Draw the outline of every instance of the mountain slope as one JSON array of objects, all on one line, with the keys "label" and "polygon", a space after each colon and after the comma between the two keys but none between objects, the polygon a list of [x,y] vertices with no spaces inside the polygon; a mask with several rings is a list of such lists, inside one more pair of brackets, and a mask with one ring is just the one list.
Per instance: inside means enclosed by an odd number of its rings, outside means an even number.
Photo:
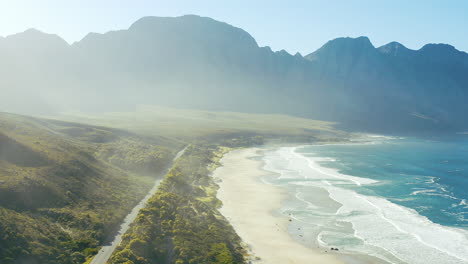
[{"label": "mountain slope", "polygon": [[355,39],[337,39],[325,44],[322,48],[305,57],[319,64],[323,75],[338,78],[346,88],[342,91],[358,94],[355,102],[365,106],[363,113],[373,124],[379,124],[379,118],[390,123],[386,130],[390,130],[393,125],[417,128],[424,130],[438,127],[444,129],[455,129],[466,126],[467,121],[463,114],[466,110],[463,102],[467,100],[468,68],[468,57],[466,53],[455,50],[452,46],[440,44],[429,44],[417,51],[408,49],[398,43],[393,42],[376,49],[363,37]]},{"label": "mountain slope", "polygon": [[[330,41],[318,50],[304,57],[299,54],[293,56],[284,51],[274,52],[268,47],[259,47],[253,37],[243,30],[209,18],[188,15],[174,18],[146,17],[139,20],[127,29],[100,34],[91,33],[79,42],[69,45],[59,40],[57,36],[31,31],[0,39],[0,67],[6,74],[0,81],[6,92],[0,110],[30,113],[38,110],[52,112],[67,110],[102,111],[126,111],[138,104],[156,104],[174,107],[266,113],[278,113],[339,122],[343,128],[379,132],[457,131],[468,128],[468,121],[465,117],[468,80],[468,55],[447,44],[429,44],[418,50],[410,50],[395,41],[376,49],[367,37],[341,38]],[[14,69],[7,65],[22,63]]]},{"label": "mountain slope", "polygon": [[162,146],[156,141],[142,138],[124,131],[93,126],[0,113],[0,262],[5,264],[14,263],[24,264],[37,263],[83,263],[85,258],[95,254],[99,245],[108,238],[133,206],[141,199],[152,186],[156,176],[170,161],[177,145]]}]

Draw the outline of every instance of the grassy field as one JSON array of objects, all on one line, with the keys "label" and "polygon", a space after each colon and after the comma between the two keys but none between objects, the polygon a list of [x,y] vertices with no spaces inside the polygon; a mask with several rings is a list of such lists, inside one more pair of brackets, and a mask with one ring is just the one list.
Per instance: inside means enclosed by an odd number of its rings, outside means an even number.
[{"label": "grassy field", "polygon": [[191,140],[206,137],[212,137],[219,135],[242,133],[248,133],[274,137],[288,136],[291,137],[341,137],[345,134],[333,128],[334,123],[282,115],[238,113],[236,112],[218,112],[198,110],[179,109],[153,106],[140,106],[133,112],[119,112],[101,113],[97,114],[72,112],[66,113],[53,117],[54,118],[84,123],[124,129],[138,133],[153,136],[178,140]]}]

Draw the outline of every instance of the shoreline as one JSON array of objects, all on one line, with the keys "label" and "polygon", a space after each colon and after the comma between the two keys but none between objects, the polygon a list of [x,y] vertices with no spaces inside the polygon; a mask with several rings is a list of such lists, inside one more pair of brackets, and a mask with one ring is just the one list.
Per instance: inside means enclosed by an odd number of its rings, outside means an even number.
[{"label": "shoreline", "polygon": [[264,170],[262,161],[251,159],[262,155],[258,153],[261,149],[257,148],[246,148],[232,151],[224,155],[221,161],[222,166],[216,169],[213,175],[219,186],[217,197],[223,202],[220,212],[231,224],[248,248],[251,254],[250,263],[282,263],[327,263],[331,264],[346,263],[360,264],[375,263],[381,263],[375,257],[364,255],[342,253],[321,248],[314,248],[303,244],[295,239],[289,231],[292,220],[279,212],[283,204],[290,196],[285,189],[263,182],[262,177],[273,174]]}]

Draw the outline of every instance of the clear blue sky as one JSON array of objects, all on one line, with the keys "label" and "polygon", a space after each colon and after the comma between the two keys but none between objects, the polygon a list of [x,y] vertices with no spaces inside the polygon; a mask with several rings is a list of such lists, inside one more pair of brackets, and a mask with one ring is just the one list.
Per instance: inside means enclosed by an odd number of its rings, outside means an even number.
[{"label": "clear blue sky", "polygon": [[291,53],[299,52],[307,54],[315,50],[329,40],[340,36],[368,36],[376,47],[395,40],[413,49],[418,49],[426,43],[448,43],[461,50],[468,51],[468,1],[462,0],[405,0],[390,0],[386,1],[374,0],[285,0],[281,1],[245,0],[107,0],[0,0],[0,37],[23,31],[33,27],[45,32],[58,34],[70,43],[79,40],[89,32],[105,32],[112,30],[128,28],[131,23],[144,16],[177,16],[185,14],[195,14],[211,17],[244,29],[252,35],[261,46],[270,46],[274,50],[284,49]]}]

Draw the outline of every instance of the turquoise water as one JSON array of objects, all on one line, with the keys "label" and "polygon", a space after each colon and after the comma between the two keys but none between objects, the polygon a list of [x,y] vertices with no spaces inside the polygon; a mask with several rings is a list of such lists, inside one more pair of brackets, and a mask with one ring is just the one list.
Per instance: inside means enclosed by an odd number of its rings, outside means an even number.
[{"label": "turquoise water", "polygon": [[373,255],[391,263],[468,263],[468,135],[453,138],[435,139],[413,139],[374,137],[369,141],[354,144],[307,146],[278,148],[266,151],[264,158],[265,169],[277,173],[266,178],[267,182],[287,188],[292,197],[285,203],[281,212],[293,219],[289,230],[297,240],[310,246],[318,246],[323,248],[338,247],[342,251],[351,253],[356,252]]}]

